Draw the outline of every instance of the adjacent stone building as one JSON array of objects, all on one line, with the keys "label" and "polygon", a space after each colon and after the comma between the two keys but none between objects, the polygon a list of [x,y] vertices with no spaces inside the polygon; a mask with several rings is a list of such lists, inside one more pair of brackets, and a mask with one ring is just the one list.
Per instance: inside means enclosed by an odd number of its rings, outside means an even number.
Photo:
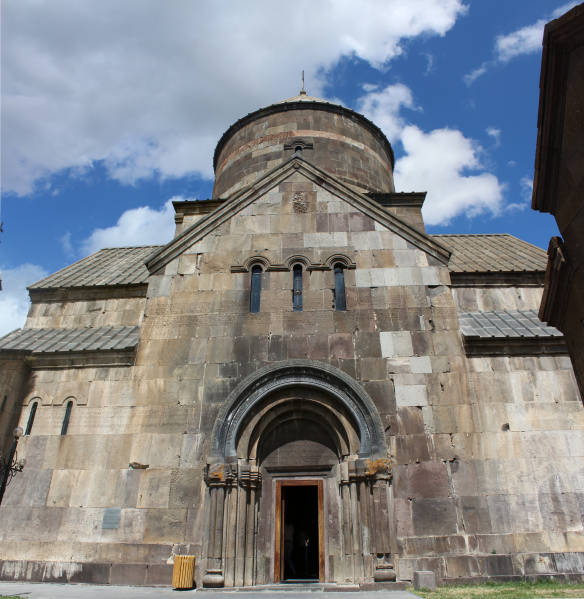
[{"label": "adjacent stone building", "polygon": [[[169,584],[174,554],[196,554],[198,586],[260,586],[300,577],[343,585],[369,585],[411,580],[414,569],[434,570],[438,578],[581,573],[584,553],[584,411],[562,334],[537,319],[546,263],[546,252],[508,235],[427,235],[421,213],[425,193],[397,193],[393,184],[393,152],[382,131],[358,113],[302,94],[245,116],[224,134],[215,153],[216,183],[212,201],[175,203],[177,234],[166,246],[104,249],[30,286],[31,309],[25,326],[0,340],[3,446],[17,423],[27,431],[19,443],[19,456],[27,459],[26,469],[11,482],[0,510],[0,578],[119,584]],[[291,566],[285,540],[294,526]],[[306,563],[297,545],[310,538]]]},{"label": "adjacent stone building", "polygon": [[581,393],[584,389],[584,141],[584,4],[580,4],[559,18],[547,24],[544,31],[535,169],[532,209],[553,214],[563,237],[552,237],[549,246],[545,290],[539,314],[540,319],[564,332]]}]

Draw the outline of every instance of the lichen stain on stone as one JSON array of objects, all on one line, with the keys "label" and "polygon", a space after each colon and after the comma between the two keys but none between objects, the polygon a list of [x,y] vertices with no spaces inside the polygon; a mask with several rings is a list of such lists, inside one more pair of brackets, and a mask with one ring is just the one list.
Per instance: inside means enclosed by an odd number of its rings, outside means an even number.
[{"label": "lichen stain on stone", "polygon": [[393,464],[390,459],[380,459],[374,460],[368,459],[366,460],[367,468],[367,472],[368,476],[374,476],[380,474],[391,474]]}]

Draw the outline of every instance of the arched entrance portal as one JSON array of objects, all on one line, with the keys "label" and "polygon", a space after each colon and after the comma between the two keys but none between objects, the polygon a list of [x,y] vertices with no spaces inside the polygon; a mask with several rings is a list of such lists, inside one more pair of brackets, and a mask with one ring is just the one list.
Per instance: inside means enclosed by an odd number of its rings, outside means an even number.
[{"label": "arched entrance portal", "polygon": [[[391,470],[381,421],[373,402],[358,383],[337,368],[306,360],[292,360],[265,367],[242,382],[227,399],[214,427],[206,473],[207,497],[206,573],[203,579],[203,586],[248,586],[273,582],[300,576],[322,581],[353,582],[396,579],[391,563],[390,521],[391,507],[390,487]],[[298,546],[303,534],[312,539],[306,559]],[[294,528],[294,535],[284,529],[286,522]],[[294,542],[292,556],[286,537]]]}]

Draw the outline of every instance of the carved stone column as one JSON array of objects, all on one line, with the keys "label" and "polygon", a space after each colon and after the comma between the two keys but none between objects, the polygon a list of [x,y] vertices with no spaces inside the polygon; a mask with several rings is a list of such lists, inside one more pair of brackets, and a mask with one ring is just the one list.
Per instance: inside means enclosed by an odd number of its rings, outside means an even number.
[{"label": "carved stone column", "polygon": [[[391,558],[391,549],[388,489],[391,482],[392,462],[386,458],[377,460],[357,460],[348,463],[348,475],[350,488],[354,489],[351,494],[351,502],[357,501],[357,491],[361,506],[359,522],[355,527],[354,534],[359,531],[359,539],[353,538],[354,552],[359,548],[363,558],[363,577],[371,576],[371,568],[374,567],[373,576],[375,582],[391,582],[396,580],[396,575]],[[360,512],[352,510],[353,519]],[[360,577],[361,573],[357,567],[354,573]]]},{"label": "carved stone column", "polygon": [[243,578],[244,586],[254,586],[256,579],[256,542],[257,520],[257,498],[259,494],[259,489],[261,481],[261,473],[257,467],[253,466],[242,466],[240,469],[240,484],[247,491],[246,511],[245,545],[244,548],[244,574]]},{"label": "carved stone column", "polygon": [[206,572],[202,582],[204,587],[210,588],[223,587],[225,583],[223,568],[223,542],[225,517],[226,495],[227,489],[236,481],[236,467],[228,464],[214,464],[208,466],[205,475],[205,481],[209,489],[209,507],[207,513],[209,517],[206,559]]}]

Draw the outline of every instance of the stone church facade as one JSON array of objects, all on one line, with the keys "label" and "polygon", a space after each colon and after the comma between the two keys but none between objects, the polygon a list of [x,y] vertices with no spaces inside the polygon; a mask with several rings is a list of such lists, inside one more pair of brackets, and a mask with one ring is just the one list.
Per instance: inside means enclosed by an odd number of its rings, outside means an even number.
[{"label": "stone church facade", "polygon": [[[168,584],[174,554],[197,555],[197,586],[245,586],[270,584],[299,577],[342,585],[370,585],[411,580],[414,570],[434,570],[438,579],[581,573],[584,553],[584,411],[562,334],[537,319],[546,265],[546,252],[508,235],[427,235],[421,213],[425,193],[396,193],[393,181],[393,150],[382,132],[361,114],[302,94],[248,115],[233,125],[220,140],[214,158],[216,177],[213,200],[176,202],[176,237],[164,247],[107,248],[30,286],[31,306],[26,326],[0,339],[1,440],[6,451],[15,425],[25,429],[17,449],[28,465],[10,484],[0,509],[0,577],[5,580],[86,581],[115,584]],[[285,527],[294,525],[293,574],[288,558]],[[306,564],[297,546],[301,533],[310,538]]]}]

